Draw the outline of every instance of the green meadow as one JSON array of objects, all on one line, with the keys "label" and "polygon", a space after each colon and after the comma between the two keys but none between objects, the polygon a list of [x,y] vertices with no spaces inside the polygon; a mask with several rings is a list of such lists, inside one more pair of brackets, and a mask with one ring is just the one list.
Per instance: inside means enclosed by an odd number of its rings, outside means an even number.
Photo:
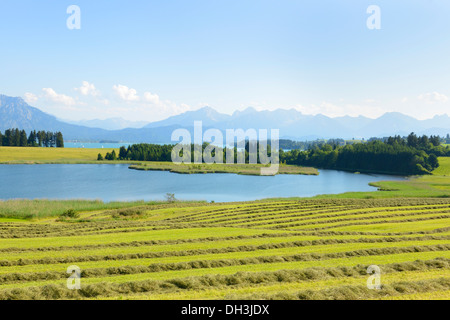
[{"label": "green meadow", "polygon": [[[96,163],[98,153],[106,153],[106,149],[72,148],[49,148],[27,147],[0,147],[0,164],[38,164],[61,163]],[[119,148],[114,151],[119,152]]]}]

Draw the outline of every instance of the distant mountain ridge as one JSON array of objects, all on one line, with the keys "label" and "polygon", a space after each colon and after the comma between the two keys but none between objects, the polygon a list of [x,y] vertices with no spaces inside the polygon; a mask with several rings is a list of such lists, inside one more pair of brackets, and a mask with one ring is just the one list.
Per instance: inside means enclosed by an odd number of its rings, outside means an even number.
[{"label": "distant mountain ridge", "polygon": [[136,129],[130,128],[119,130],[108,130],[71,124],[58,120],[57,118],[29,105],[20,97],[9,97],[4,95],[0,95],[0,132],[12,128],[19,128],[27,131],[34,130],[59,131],[63,133],[65,140],[93,141],[106,140],[134,142],[143,142],[166,143],[170,141],[170,136],[175,127],[152,129]]},{"label": "distant mountain ridge", "polygon": [[148,122],[142,121],[130,121],[120,118],[110,118],[106,119],[101,119],[85,120],[75,121],[62,119],[58,119],[60,121],[76,125],[84,126],[92,128],[98,128],[108,130],[119,130],[127,128],[141,128],[148,124]]},{"label": "distant mountain ridge", "polygon": [[195,111],[191,111],[160,121],[148,124],[145,128],[153,128],[171,125],[185,126],[189,124],[193,125],[194,121],[203,120],[203,127],[213,127],[221,130],[241,128],[246,130],[251,128],[262,129],[280,128],[280,137],[287,137],[298,140],[324,138],[359,138],[382,137],[393,135],[407,135],[413,131],[419,134],[438,134],[442,136],[450,132],[450,117],[446,115],[435,116],[433,119],[421,120],[396,112],[386,113],[377,119],[373,119],[362,116],[354,117],[347,116],[332,118],[320,114],[316,115],[305,115],[294,109],[283,109],[258,111],[251,107],[241,111],[237,111],[231,115],[220,114],[209,106]]},{"label": "distant mountain ridge", "polygon": [[[204,129],[216,128],[225,132],[226,129],[280,129],[280,138],[287,138],[295,140],[312,140],[320,138],[343,138],[347,139],[356,138],[384,137],[391,135],[408,135],[411,131],[418,134],[437,135],[444,136],[450,132],[450,117],[446,115],[440,115],[428,120],[420,120],[395,112],[387,113],[376,119],[372,119],[361,116],[357,117],[348,116],[333,118],[322,115],[305,115],[294,109],[279,109],[272,111],[258,111],[251,107],[241,111],[237,111],[230,115],[220,113],[210,107],[205,107],[194,111],[190,111],[159,121],[150,123],[141,128],[128,128],[117,130],[109,130],[82,125],[64,122],[27,104],[22,98],[11,97],[0,95],[0,130],[3,131],[9,128],[18,128],[28,130],[40,130],[61,131],[66,140],[77,140],[90,141],[107,140],[132,142],[171,143],[171,135],[174,130],[181,127],[187,129],[192,132],[194,121],[202,121]],[[91,120],[90,125],[94,124],[96,120]]]}]

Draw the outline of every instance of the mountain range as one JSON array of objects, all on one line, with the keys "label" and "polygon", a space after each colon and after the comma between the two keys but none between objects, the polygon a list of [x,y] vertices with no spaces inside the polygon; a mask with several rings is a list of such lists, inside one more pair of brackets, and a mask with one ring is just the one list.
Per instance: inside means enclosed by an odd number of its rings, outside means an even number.
[{"label": "mountain range", "polygon": [[116,117],[116,118],[101,119],[83,120],[75,121],[71,120],[59,119],[57,120],[71,124],[88,127],[93,128],[98,128],[108,130],[119,130],[129,128],[142,128],[149,123],[145,121],[131,121]]},{"label": "mountain range", "polygon": [[[412,117],[396,112],[387,113],[376,119],[372,119],[361,116],[357,117],[348,116],[332,118],[322,115],[305,115],[294,109],[287,110],[279,109],[272,111],[258,111],[250,107],[242,111],[237,111],[230,115],[220,113],[208,106],[195,111],[190,111],[159,121],[146,124],[142,122],[128,122],[122,119],[76,121],[63,121],[55,117],[27,104],[22,98],[0,95],[0,131],[12,128],[18,128],[28,130],[36,130],[61,131],[66,140],[97,141],[102,140],[136,142],[163,143],[171,143],[171,135],[174,130],[180,128],[185,128],[192,132],[194,121],[202,121],[204,130],[211,128],[215,128],[225,132],[226,129],[280,129],[280,138],[286,138],[296,140],[314,140],[320,138],[343,138],[347,139],[356,138],[384,137],[391,135],[407,135],[412,132],[419,134],[436,135],[444,136],[450,133],[450,117],[446,115],[440,115],[428,120],[418,120]],[[134,128],[124,128],[124,126],[134,126]]]}]

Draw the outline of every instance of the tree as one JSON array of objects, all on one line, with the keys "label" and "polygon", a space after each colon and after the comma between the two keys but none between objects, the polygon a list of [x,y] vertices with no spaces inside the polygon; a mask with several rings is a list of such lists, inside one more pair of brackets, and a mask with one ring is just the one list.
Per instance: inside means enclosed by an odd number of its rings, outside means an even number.
[{"label": "tree", "polygon": [[431,136],[429,140],[433,145],[434,146],[439,146],[441,144],[441,140],[439,136]]},{"label": "tree", "polygon": [[167,202],[172,203],[176,201],[175,194],[173,193],[166,193],[166,196],[165,197]]},{"label": "tree", "polygon": [[20,131],[20,140],[19,145],[23,147],[27,146],[27,142],[28,142],[27,136],[25,130],[21,130],[23,131]]},{"label": "tree", "polygon": [[100,161],[104,160],[102,155],[100,154],[102,153],[99,153],[97,159],[99,161]]},{"label": "tree", "polygon": [[50,136],[46,133],[48,132],[42,131],[42,138],[43,146],[45,147],[49,147],[50,145]]},{"label": "tree", "polygon": [[59,148],[64,148],[64,143],[63,136],[61,132],[57,132],[56,137],[56,147]]},{"label": "tree", "polygon": [[4,145],[3,144],[3,136],[0,130],[0,146]]},{"label": "tree", "polygon": [[114,149],[110,154],[108,151],[105,157],[105,160],[117,160],[117,157]]},{"label": "tree", "polygon": [[13,137],[12,135],[13,144],[11,145],[16,146],[20,146],[20,132],[18,128],[17,128],[13,130]]},{"label": "tree", "polygon": [[31,131],[28,138],[27,143],[30,146],[36,146],[36,131],[34,130],[35,131]]},{"label": "tree", "polygon": [[8,130],[5,130],[4,139],[3,137],[4,141],[3,145],[6,146],[11,146],[12,144],[12,133],[10,129],[6,129]]},{"label": "tree", "polygon": [[125,160],[127,157],[127,149],[123,146],[121,146],[119,152],[119,159],[121,160]]},{"label": "tree", "polygon": [[41,148],[43,146],[43,142],[44,138],[43,133],[42,131],[38,131],[37,136],[38,140],[38,144]]},{"label": "tree", "polygon": [[419,142],[420,146],[425,147],[427,147],[429,142],[430,142],[430,141],[426,135],[423,135],[423,136],[419,138]]},{"label": "tree", "polygon": [[46,147],[54,147],[56,143],[56,142],[54,138],[54,134],[53,133],[49,131],[50,132],[46,132]]},{"label": "tree", "polygon": [[419,140],[415,134],[413,133],[411,133],[407,138],[407,143],[409,147],[413,147],[413,148],[417,147]]},{"label": "tree", "polygon": [[428,161],[429,165],[433,168],[431,169],[435,169],[439,167],[439,164],[437,156],[434,154],[430,154],[429,159],[428,157]]}]

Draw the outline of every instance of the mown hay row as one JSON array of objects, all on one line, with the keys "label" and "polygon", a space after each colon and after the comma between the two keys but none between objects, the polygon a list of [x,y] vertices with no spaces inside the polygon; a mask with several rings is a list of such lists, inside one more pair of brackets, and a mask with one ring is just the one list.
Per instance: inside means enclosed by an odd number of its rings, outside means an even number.
[{"label": "mown hay row", "polygon": [[[149,280],[136,282],[118,283],[99,283],[82,286],[81,290],[68,290],[64,284],[58,285],[49,285],[34,287],[0,290],[0,300],[19,299],[81,299],[103,297],[111,297],[124,294],[139,293],[166,293],[180,290],[200,290],[208,288],[241,287],[258,284],[310,281],[333,278],[367,276],[367,265],[360,265],[352,267],[317,268],[311,268],[300,270],[282,270],[271,272],[241,272],[231,275],[209,275],[179,279],[159,280]],[[450,268],[450,259],[436,259],[427,261],[419,261],[389,264],[380,266],[384,274],[407,271],[422,271],[444,269]],[[448,279],[442,285],[447,286],[450,280]]]},{"label": "mown hay row", "polygon": [[[329,214],[317,217],[315,216],[292,215],[274,217],[267,219],[247,219],[241,222],[234,221],[226,224],[227,226],[252,227],[263,226],[275,224],[279,225],[294,222],[308,221],[304,223],[304,225],[313,224],[325,224],[344,221],[370,220],[382,218],[388,218],[429,215],[440,213],[450,213],[450,209],[446,210],[441,210],[420,212],[412,211],[414,212],[404,213],[388,214],[387,211],[366,212],[357,214],[353,213],[338,214],[338,215]],[[332,218],[338,218],[340,217],[344,217],[340,219],[329,219]],[[379,214],[379,216],[371,216],[375,214]]]},{"label": "mown hay row", "polygon": [[421,293],[448,290],[450,289],[450,278],[441,278],[439,279],[434,279],[411,282],[406,281],[383,285],[381,290],[372,290],[363,285],[351,286],[343,286],[321,290],[303,290],[296,293],[282,293],[270,294],[258,293],[250,295],[230,296],[229,299],[244,300],[325,300],[355,300],[378,299],[406,294]]},{"label": "mown hay row", "polygon": [[[279,217],[299,217],[308,216],[315,217],[317,214],[317,219],[324,217],[328,217],[350,215],[366,214],[382,212],[414,211],[439,210],[450,210],[450,206],[445,205],[444,209],[441,205],[434,205],[436,206],[402,207],[388,207],[366,208],[361,208],[357,206],[350,206],[345,207],[341,206],[337,207],[322,207],[318,210],[312,210],[308,209],[302,210],[295,210],[273,211],[269,210],[267,211],[255,212],[250,215],[233,214],[233,213],[228,214],[214,215],[212,219],[195,219],[192,221],[201,222],[206,222],[215,223],[227,221],[234,223],[238,221],[255,221],[275,219]],[[335,215],[330,214],[332,212],[339,213]],[[188,222],[190,221],[178,220],[184,222]],[[244,216],[241,218],[237,218],[240,216]],[[262,218],[267,217],[267,219]]]},{"label": "mown hay row", "polygon": [[[317,254],[319,253],[308,253],[279,256],[260,256],[248,258],[234,259],[200,260],[183,262],[165,263],[156,263],[145,266],[140,265],[136,266],[127,266],[86,269],[82,270],[82,277],[88,278],[114,275],[118,275],[161,272],[183,270],[200,269],[210,269],[234,266],[280,263],[307,261],[314,261],[367,256],[385,256],[406,253],[431,252],[448,251],[450,248],[450,244],[446,245],[420,246],[364,249],[342,252]],[[40,273],[10,273],[0,274],[0,281],[3,283],[14,281],[29,280],[62,279],[68,277],[65,272],[48,271]]]},{"label": "mown hay row", "polygon": [[38,259],[25,259],[21,258],[16,260],[0,260],[0,267],[13,266],[21,266],[39,264],[56,264],[80,262],[95,261],[125,260],[138,259],[160,258],[165,257],[175,257],[190,256],[212,254],[218,254],[238,252],[249,252],[269,250],[285,248],[292,248],[316,246],[344,244],[361,243],[401,243],[407,241],[417,241],[424,242],[428,240],[449,240],[450,236],[443,236],[441,237],[434,236],[430,237],[418,237],[386,238],[377,238],[369,239],[365,238],[355,239],[322,239],[307,241],[298,241],[274,243],[269,243],[258,245],[251,245],[204,249],[198,249],[175,251],[153,252],[112,254],[104,255],[88,255],[69,257],[46,257]]},{"label": "mown hay row", "polygon": [[[387,224],[385,223],[394,224],[410,222],[418,222],[431,220],[435,220],[446,219],[450,218],[450,215],[438,215],[438,216],[415,218],[413,219],[391,220],[384,219],[382,220],[374,221],[370,220],[362,222],[355,222],[349,223],[335,224],[327,226],[323,226],[314,228],[308,228],[309,230],[316,231],[351,226],[364,225]],[[308,226],[317,225],[321,225],[324,223],[294,223],[286,225],[278,226],[264,229],[278,229],[303,227]],[[300,231],[304,231],[307,229],[301,228],[296,229]]]}]

